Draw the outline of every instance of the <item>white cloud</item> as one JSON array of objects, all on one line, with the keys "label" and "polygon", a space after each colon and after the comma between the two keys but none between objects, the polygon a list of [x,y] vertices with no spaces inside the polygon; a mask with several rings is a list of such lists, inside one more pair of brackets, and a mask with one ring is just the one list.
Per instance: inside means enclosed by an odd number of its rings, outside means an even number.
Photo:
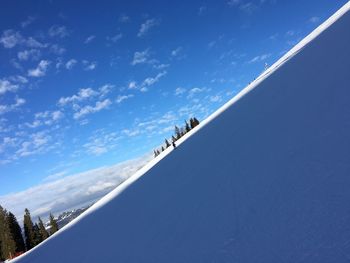
[{"label": "white cloud", "polygon": [[29,49],[31,50],[26,50],[18,52],[17,56],[19,60],[25,61],[30,59],[31,57],[34,60],[36,60],[40,58],[41,54],[40,50],[34,49]]},{"label": "white cloud", "polygon": [[125,100],[129,99],[135,96],[132,94],[128,94],[130,95],[118,95],[117,99],[116,100],[117,103],[119,104]]},{"label": "white cloud", "polygon": [[178,96],[182,95],[182,94],[186,93],[186,89],[181,87],[179,87],[175,89],[175,95]]},{"label": "white cloud", "polygon": [[[113,88],[114,86],[110,84],[106,84],[95,90],[91,88],[83,88],[78,91],[78,93],[68,97],[61,97],[58,102],[59,107],[60,106],[64,106],[71,103],[74,105],[80,102],[85,102],[83,101],[89,100],[93,98],[102,98],[108,94]],[[78,106],[77,104],[78,108],[81,108]]]},{"label": "white cloud", "polygon": [[138,129],[134,129],[134,130],[129,129],[126,129],[122,130],[122,133],[127,136],[129,137],[133,137],[138,135],[142,132]]},{"label": "white cloud", "polygon": [[[162,70],[169,67],[171,65],[169,64],[154,64],[153,67],[154,68],[158,70]],[[155,59],[154,62],[156,62]]]},{"label": "white cloud", "polygon": [[56,59],[56,64],[55,65],[56,69],[60,69],[63,65],[64,67],[64,64],[62,58],[60,58],[60,57]]},{"label": "white cloud", "polygon": [[16,147],[16,146],[18,143],[18,138],[12,137],[4,137],[0,143],[0,153],[3,153],[6,149]]},{"label": "white cloud", "polygon": [[80,94],[78,95],[82,98],[87,98],[92,96],[97,95],[97,92],[90,88],[85,88],[87,89],[81,89],[78,94]]},{"label": "white cloud", "polygon": [[[48,176],[46,180],[51,182],[43,183],[23,191],[3,196],[0,196],[0,203],[15,214],[17,218],[23,218],[24,209],[27,208],[31,211],[31,215],[35,220],[37,216],[47,217],[50,212],[55,214],[75,208],[80,208],[85,205],[94,202],[106,194],[128,178],[153,158],[151,154],[137,159],[131,160],[108,167],[103,167],[72,175],[67,176],[68,172],[65,170]],[[28,203],[28,196],[30,196],[30,203]],[[55,176],[57,177],[55,181]]]},{"label": "white cloud", "polygon": [[111,99],[106,99],[102,101],[97,101],[94,106],[88,105],[83,107],[78,111],[74,113],[74,119],[78,119],[84,116],[89,114],[98,112],[109,107],[112,103],[110,100]]},{"label": "white cloud", "polygon": [[24,41],[25,45],[31,48],[44,48],[48,46],[48,44],[44,44],[38,41],[32,37],[30,37]]},{"label": "white cloud", "polygon": [[84,70],[86,71],[90,71],[95,69],[97,65],[97,63],[95,62],[90,62],[86,60],[83,60],[82,62],[84,66]]},{"label": "white cloud", "polygon": [[26,122],[25,125],[30,128],[36,128],[43,125],[51,125],[55,123],[59,120],[62,119],[64,115],[61,111],[57,110],[55,111],[49,111],[39,112],[34,115],[34,119],[32,123],[30,123]]},{"label": "white cloud", "polygon": [[24,28],[28,26],[34,22],[36,18],[31,16],[27,16],[29,17],[24,21],[21,23],[21,27]]},{"label": "white cloud", "polygon": [[58,172],[48,176],[46,178],[45,177],[43,181],[46,182],[53,181],[63,177],[67,175],[68,171],[67,170],[63,170],[65,171]]},{"label": "white cloud", "polygon": [[248,62],[248,63],[252,63],[259,62],[263,61],[270,57],[271,55],[272,54],[269,53],[265,54],[259,55],[253,58],[249,61]]},{"label": "white cloud", "polygon": [[197,87],[193,88],[188,91],[188,94],[187,98],[193,98],[195,95],[196,94],[204,92],[209,91],[208,89],[203,87],[204,88],[200,88]]},{"label": "white cloud", "polygon": [[28,83],[28,79],[20,75],[16,75],[14,76],[10,76],[8,79],[16,83],[23,84]]},{"label": "white cloud", "polygon": [[31,123],[26,122],[25,125],[30,128],[36,128],[42,125],[42,122],[39,120],[35,120]]},{"label": "white cloud", "polygon": [[48,32],[49,36],[54,37],[58,37],[63,38],[68,36],[69,34],[67,28],[64,26],[54,25],[51,27],[50,28]]},{"label": "white cloud", "polygon": [[84,42],[84,44],[87,44],[93,41],[96,37],[95,35],[90,35],[89,38],[88,36]]},{"label": "white cloud", "polygon": [[292,36],[296,35],[296,32],[294,30],[290,30],[286,32],[286,36],[288,37],[292,37]]},{"label": "white cloud", "polygon": [[108,40],[115,43],[123,37],[124,36],[120,33],[117,34],[111,37],[107,37],[107,41]]},{"label": "white cloud", "polygon": [[25,104],[26,100],[22,98],[16,97],[15,99],[16,103],[12,105],[14,105],[14,107],[18,107],[24,104]]},{"label": "white cloud", "polygon": [[0,43],[6,48],[12,48],[23,41],[23,38],[20,33],[15,31],[11,29],[7,30],[5,30],[0,38]]},{"label": "white cloud", "polygon": [[177,114],[182,117],[189,118],[195,116],[196,116],[196,118],[200,115],[204,115],[208,116],[209,110],[208,106],[200,103],[196,103],[198,104],[193,104],[184,106],[179,109]]},{"label": "white cloud", "polygon": [[131,81],[130,83],[129,81],[128,88],[131,89],[137,89],[137,83],[135,81]]},{"label": "white cloud", "polygon": [[62,112],[58,110],[53,112],[52,113],[52,120],[55,121],[59,120],[60,119],[64,116]]},{"label": "white cloud", "polygon": [[43,44],[38,41],[32,37],[25,38],[18,32],[11,29],[7,30],[5,30],[2,34],[0,38],[0,43],[6,48],[12,48],[16,46],[17,45],[24,45],[31,48],[43,48],[47,46],[47,44]]},{"label": "white cloud", "polygon": [[49,135],[45,132],[38,132],[33,134],[32,134],[28,140],[21,143],[21,147],[16,152],[16,156],[20,157],[24,157],[38,154],[46,152],[49,148],[48,149],[47,145],[51,140],[52,139],[50,135]]},{"label": "white cloud", "polygon": [[51,44],[50,51],[53,53],[57,55],[61,55],[65,53],[66,51],[66,49],[65,48],[60,46],[57,44],[53,44],[52,46]]},{"label": "white cloud", "polygon": [[[5,164],[20,160],[25,157],[37,155],[47,153],[55,149],[58,150],[62,143],[60,139],[60,135],[56,134],[49,134],[53,129],[57,129],[59,126],[52,128],[39,131],[40,132],[30,133],[30,130],[26,129],[24,125],[21,124],[17,127],[21,130],[13,133],[16,140],[16,143],[11,151],[6,151],[1,160],[0,159],[0,164]],[[38,123],[33,122],[32,126],[38,126],[42,125],[41,120],[37,122]],[[17,101],[17,105],[25,103],[21,100]],[[51,135],[55,135],[54,139]]]},{"label": "white cloud", "polygon": [[[178,121],[179,114],[175,114],[171,111],[169,111],[160,116],[159,117],[157,113],[151,117],[149,117],[142,121],[139,121],[139,120],[135,122],[135,127],[132,129],[124,130],[123,133],[128,136],[130,137],[138,135],[149,136],[158,136],[159,134],[163,134],[170,131],[174,129],[174,126]],[[170,125],[172,127],[169,129]]]},{"label": "white cloud", "polygon": [[150,29],[158,25],[159,25],[159,21],[155,19],[150,19],[146,20],[142,25],[141,23],[141,26],[137,35],[139,37],[143,37],[148,33]]},{"label": "white cloud", "polygon": [[177,57],[180,53],[182,51],[182,47],[179,47],[171,51],[171,55],[174,57]]},{"label": "white cloud", "polygon": [[4,94],[8,92],[14,92],[18,90],[19,86],[18,84],[14,84],[12,83],[8,80],[4,79],[0,79],[0,95]]},{"label": "white cloud", "polygon": [[309,22],[314,23],[319,23],[320,22],[320,18],[315,16],[313,18],[312,16],[309,20]]},{"label": "white cloud", "polygon": [[59,105],[62,106],[66,105],[66,104],[75,102],[79,102],[98,95],[98,92],[94,90],[91,88],[86,88],[84,89],[80,89],[77,94],[75,94],[69,97],[61,97],[58,102]]},{"label": "white cloud", "polygon": [[135,52],[134,54],[133,61],[132,59],[131,65],[143,64],[144,63],[149,63],[149,58],[150,56],[149,49],[146,49],[146,50],[139,52]]},{"label": "white cloud", "polygon": [[142,84],[143,87],[148,87],[152,85],[153,85],[159,81],[161,77],[165,76],[167,72],[165,71],[160,73],[159,73],[154,77],[149,77],[144,80]]},{"label": "white cloud", "polygon": [[239,8],[241,8],[239,9],[249,14],[251,14],[258,8],[254,3],[250,2],[243,4],[241,4]]},{"label": "white cloud", "polygon": [[41,60],[38,65],[37,68],[28,70],[28,76],[35,77],[40,77],[45,76],[47,70],[51,62],[47,60]]},{"label": "white cloud", "polygon": [[111,92],[111,91],[114,87],[114,85],[110,84],[106,84],[102,86],[98,89],[99,95],[100,97],[104,97],[105,96],[109,93]]},{"label": "white cloud", "polygon": [[15,103],[7,105],[0,105],[0,115],[10,112],[11,112],[15,110],[24,104],[25,104],[26,100],[22,98],[16,97],[15,99]]},{"label": "white cloud", "polygon": [[210,99],[211,102],[220,102],[222,99],[220,95],[214,95],[216,96],[211,96]]},{"label": "white cloud", "polygon": [[128,87],[128,89],[136,89],[142,91],[140,92],[144,92],[148,91],[148,88],[158,82],[161,78],[167,74],[167,73],[168,72],[164,71],[160,73],[159,73],[154,77],[148,77],[145,79],[139,84],[135,81],[133,81],[129,82]]},{"label": "white cloud", "polygon": [[66,69],[70,70],[71,69],[77,64],[77,60],[74,59],[70,59],[66,64],[66,66],[65,64]]},{"label": "white cloud", "polygon": [[106,132],[102,129],[95,131],[93,135],[89,138],[89,142],[83,145],[83,146],[87,151],[88,154],[98,156],[116,148],[117,144],[121,137],[116,134],[118,133],[114,132],[110,132],[110,133]]},{"label": "white cloud", "polygon": [[252,14],[254,11],[258,9],[259,5],[261,5],[268,1],[260,0],[260,2],[256,4],[251,1],[249,2],[247,2],[243,0],[230,0],[226,3],[231,7],[237,7],[242,11],[248,14]]}]

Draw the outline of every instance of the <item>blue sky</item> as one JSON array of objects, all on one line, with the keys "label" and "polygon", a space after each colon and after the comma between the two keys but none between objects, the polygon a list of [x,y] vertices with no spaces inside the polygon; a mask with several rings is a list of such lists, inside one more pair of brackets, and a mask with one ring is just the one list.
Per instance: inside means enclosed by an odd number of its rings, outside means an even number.
[{"label": "blue sky", "polygon": [[180,125],[191,116],[203,119],[232,97],[263,71],[265,63],[271,64],[342,6],[346,1],[313,0],[305,1],[255,0],[196,1],[51,1],[1,1],[0,13],[0,197],[18,192],[45,182],[135,158],[149,152],[172,134],[174,124]]}]

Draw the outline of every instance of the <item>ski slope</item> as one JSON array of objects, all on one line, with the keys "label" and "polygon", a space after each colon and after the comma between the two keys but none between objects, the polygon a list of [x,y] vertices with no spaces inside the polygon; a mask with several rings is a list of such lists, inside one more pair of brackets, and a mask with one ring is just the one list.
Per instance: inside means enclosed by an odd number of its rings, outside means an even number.
[{"label": "ski slope", "polygon": [[350,262],[350,6],[350,2],[289,52],[243,91],[182,139],[176,150],[169,149],[147,165],[127,181],[106,196],[73,222],[31,251],[13,261],[22,263],[119,262],[125,263],[238,262]]}]

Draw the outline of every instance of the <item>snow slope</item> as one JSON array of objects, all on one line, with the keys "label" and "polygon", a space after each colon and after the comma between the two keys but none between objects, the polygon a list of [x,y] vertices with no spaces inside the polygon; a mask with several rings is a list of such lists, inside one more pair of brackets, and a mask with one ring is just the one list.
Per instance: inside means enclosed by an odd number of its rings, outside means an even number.
[{"label": "snow slope", "polygon": [[52,263],[59,262],[142,262],[157,263],[202,262],[349,262],[350,258],[350,2],[294,48],[254,82],[186,137],[176,150],[168,150],[137,173],[133,177],[110,193],[76,220],[48,240],[14,262]]}]

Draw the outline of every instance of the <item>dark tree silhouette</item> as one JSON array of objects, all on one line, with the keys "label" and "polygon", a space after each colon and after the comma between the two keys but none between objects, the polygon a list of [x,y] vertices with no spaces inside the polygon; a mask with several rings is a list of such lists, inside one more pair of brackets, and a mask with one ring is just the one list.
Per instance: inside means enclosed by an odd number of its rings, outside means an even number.
[{"label": "dark tree silhouette", "polygon": [[26,207],[25,211],[24,220],[24,226],[25,242],[27,250],[29,250],[35,246],[35,240],[34,233],[33,224],[29,210]]},{"label": "dark tree silhouette", "polygon": [[10,211],[8,214],[8,223],[11,234],[15,243],[15,252],[18,253],[25,252],[25,245],[24,240],[22,234],[22,230],[15,216]]},{"label": "dark tree silhouette", "polygon": [[37,223],[36,222],[33,226],[34,240],[34,242],[35,246],[39,244],[43,241],[41,235],[40,236],[40,231],[39,227]]},{"label": "dark tree silhouette", "polygon": [[39,230],[40,236],[42,241],[48,238],[49,236],[49,234],[46,229],[43,222],[39,216],[39,222],[38,227],[39,225]]},{"label": "dark tree silhouette", "polygon": [[185,121],[185,131],[186,133],[190,131],[191,130],[190,126],[186,120]]},{"label": "dark tree silhouette", "polygon": [[50,212],[50,227],[51,225],[50,231],[50,235],[51,235],[58,231],[59,228],[58,227],[57,221],[56,220],[52,214]]},{"label": "dark tree silhouette", "polygon": [[170,145],[169,141],[166,139],[165,138],[165,143],[167,149]]},{"label": "dark tree silhouette", "polygon": [[15,254],[16,246],[11,233],[8,222],[8,215],[6,210],[0,206],[0,257],[2,260],[7,259],[13,258],[14,254]]}]

